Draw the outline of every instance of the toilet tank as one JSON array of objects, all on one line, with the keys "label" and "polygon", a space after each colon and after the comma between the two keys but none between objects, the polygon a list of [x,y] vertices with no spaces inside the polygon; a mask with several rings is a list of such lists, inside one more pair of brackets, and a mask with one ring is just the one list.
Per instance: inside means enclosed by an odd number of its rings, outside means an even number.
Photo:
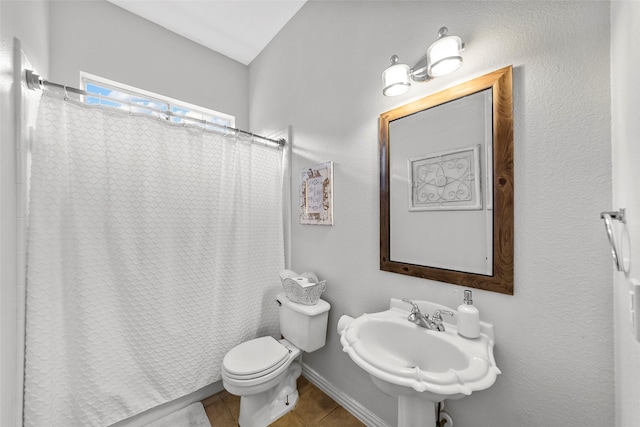
[{"label": "toilet tank", "polygon": [[330,308],[330,304],[320,298],[316,305],[305,305],[293,302],[287,298],[284,292],[277,295],[277,301],[279,305],[280,325],[280,331],[284,338],[285,338],[298,348],[306,352],[312,352],[324,346],[326,341],[327,326],[328,320],[328,312]]}]

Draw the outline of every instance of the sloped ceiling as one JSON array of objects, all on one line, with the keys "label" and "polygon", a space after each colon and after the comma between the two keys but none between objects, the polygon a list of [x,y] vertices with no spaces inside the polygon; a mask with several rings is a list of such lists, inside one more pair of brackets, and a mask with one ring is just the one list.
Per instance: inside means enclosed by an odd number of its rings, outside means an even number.
[{"label": "sloped ceiling", "polygon": [[112,3],[184,37],[220,53],[246,65],[250,63],[304,4],[307,0],[107,0]]}]

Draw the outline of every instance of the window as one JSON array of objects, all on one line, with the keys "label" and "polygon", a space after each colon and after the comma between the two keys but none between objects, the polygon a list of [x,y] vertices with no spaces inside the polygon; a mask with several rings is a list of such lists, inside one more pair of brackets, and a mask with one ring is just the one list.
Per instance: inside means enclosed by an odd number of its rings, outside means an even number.
[{"label": "window", "polygon": [[141,114],[147,114],[180,124],[185,120],[192,119],[198,121],[206,120],[208,128],[217,128],[216,125],[235,128],[235,117],[230,115],[198,106],[113,81],[97,76],[86,73],[81,73],[82,86],[84,90],[97,96],[86,95],[85,100],[86,104],[102,105],[122,109]]}]

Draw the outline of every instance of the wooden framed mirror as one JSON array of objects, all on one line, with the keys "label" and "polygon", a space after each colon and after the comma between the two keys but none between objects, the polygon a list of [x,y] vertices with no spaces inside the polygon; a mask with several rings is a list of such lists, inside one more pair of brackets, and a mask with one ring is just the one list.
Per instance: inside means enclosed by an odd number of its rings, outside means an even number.
[{"label": "wooden framed mirror", "polygon": [[380,114],[379,122],[380,178],[380,270],[513,295],[513,218],[514,214],[513,167],[512,65]]}]

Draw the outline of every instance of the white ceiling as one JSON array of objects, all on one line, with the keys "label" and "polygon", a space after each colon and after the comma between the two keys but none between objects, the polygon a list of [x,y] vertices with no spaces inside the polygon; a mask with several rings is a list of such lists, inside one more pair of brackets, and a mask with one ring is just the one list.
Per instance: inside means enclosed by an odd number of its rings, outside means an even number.
[{"label": "white ceiling", "polygon": [[304,4],[307,0],[107,0],[112,3],[178,34],[246,65],[250,63]]}]

